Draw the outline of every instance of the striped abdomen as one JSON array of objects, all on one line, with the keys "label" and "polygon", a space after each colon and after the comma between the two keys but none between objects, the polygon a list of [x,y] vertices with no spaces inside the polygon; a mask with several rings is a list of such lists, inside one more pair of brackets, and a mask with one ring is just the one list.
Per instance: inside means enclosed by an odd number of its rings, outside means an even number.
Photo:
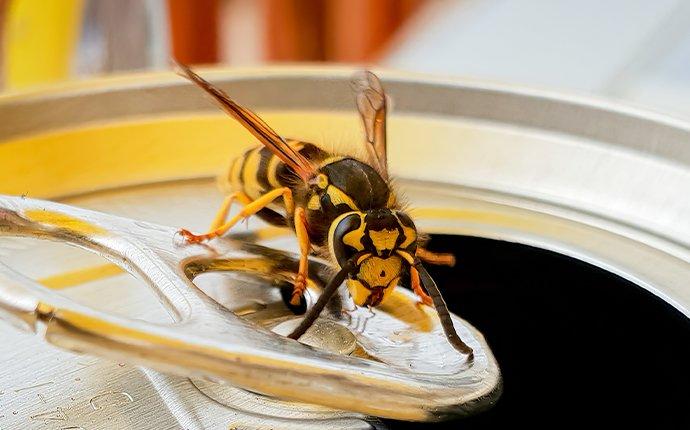
[{"label": "striped abdomen", "polygon": [[[312,144],[293,140],[287,142],[313,163],[319,173],[312,186],[306,184],[266,147],[260,146],[249,150],[233,161],[228,172],[220,178],[220,185],[227,193],[242,191],[251,199],[255,200],[273,189],[286,187],[291,188],[295,205],[306,209],[309,236],[312,244],[318,246],[326,245],[329,228],[332,222],[342,214],[354,211],[364,211],[395,206],[395,198],[388,185],[376,171],[369,165],[353,158],[333,155]],[[269,208],[256,214],[262,219],[272,224],[281,225],[288,224],[282,216]],[[285,209],[281,197],[272,208]],[[292,214],[287,214],[289,222]]]},{"label": "striped abdomen", "polygon": [[[242,191],[253,200],[274,189],[284,187],[293,187],[298,179],[294,173],[277,157],[267,148],[262,145],[248,150],[241,156],[233,160],[227,173],[219,177],[219,183],[224,192],[235,192]],[[322,159],[329,154],[312,144],[289,139],[288,143],[296,149],[303,155],[317,164]]]},{"label": "striped abdomen", "polygon": [[[252,200],[256,199],[270,191],[279,188],[287,187],[291,189],[296,205],[304,206],[302,201],[307,190],[299,177],[266,147],[261,145],[248,150],[241,156],[232,161],[228,170],[218,178],[219,187],[226,193],[243,192]],[[283,199],[279,198],[273,204],[257,213],[260,218],[273,225],[284,226],[290,224],[292,214],[286,214]],[[317,164],[329,154],[312,144],[294,140],[288,140],[288,144],[292,146],[307,158]]]}]

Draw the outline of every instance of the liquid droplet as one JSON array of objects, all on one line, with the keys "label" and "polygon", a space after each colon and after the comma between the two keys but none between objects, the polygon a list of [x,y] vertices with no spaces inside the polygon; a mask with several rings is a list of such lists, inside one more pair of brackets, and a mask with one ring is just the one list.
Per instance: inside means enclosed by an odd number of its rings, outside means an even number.
[{"label": "liquid droplet", "polygon": [[98,395],[90,399],[89,403],[94,410],[100,410],[105,408],[108,406],[120,406],[124,404],[131,403],[135,400],[133,398],[129,393],[123,392],[107,392]]}]

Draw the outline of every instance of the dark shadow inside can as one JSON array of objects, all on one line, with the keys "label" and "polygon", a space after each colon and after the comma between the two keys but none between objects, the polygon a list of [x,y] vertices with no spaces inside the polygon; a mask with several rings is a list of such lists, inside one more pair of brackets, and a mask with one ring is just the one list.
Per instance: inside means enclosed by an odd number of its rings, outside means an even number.
[{"label": "dark shadow inside can", "polygon": [[432,251],[455,252],[458,264],[452,268],[427,266],[444,294],[450,309],[470,322],[484,334],[496,357],[503,375],[503,394],[493,409],[460,421],[431,424],[385,421],[393,429],[419,429],[423,428],[454,429],[506,428],[520,424],[560,427],[565,424],[637,423],[650,422],[657,428],[690,428],[690,320],[658,297],[616,275],[569,257],[529,246],[479,238],[439,235],[432,238],[429,247]]}]

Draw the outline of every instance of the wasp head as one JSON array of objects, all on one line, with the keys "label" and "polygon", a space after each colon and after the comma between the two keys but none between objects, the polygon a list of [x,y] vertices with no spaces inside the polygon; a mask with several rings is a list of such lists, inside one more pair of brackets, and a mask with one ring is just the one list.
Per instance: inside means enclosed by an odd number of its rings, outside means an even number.
[{"label": "wasp head", "polygon": [[342,215],[333,222],[329,234],[329,243],[331,254],[342,268],[348,260],[355,259],[355,268],[347,280],[347,284],[356,305],[376,306],[388,297],[398,283],[406,267],[406,262],[397,252],[402,251],[414,256],[417,245],[417,233],[414,224],[407,214],[389,209],[376,209],[364,212],[353,211]]}]

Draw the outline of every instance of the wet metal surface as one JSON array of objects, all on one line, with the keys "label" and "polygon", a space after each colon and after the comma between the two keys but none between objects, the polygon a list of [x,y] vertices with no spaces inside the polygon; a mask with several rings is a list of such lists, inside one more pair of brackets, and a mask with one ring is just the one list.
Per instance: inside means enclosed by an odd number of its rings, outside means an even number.
[{"label": "wet metal surface", "polygon": [[[228,239],[216,241],[212,246],[189,246],[176,243],[177,230],[49,202],[16,197],[2,197],[0,201],[0,231],[6,235],[39,237],[71,243],[99,254],[137,276],[152,289],[175,322],[169,325],[125,318],[90,308],[44,288],[3,265],[0,299],[4,317],[27,331],[39,331],[50,344],[74,351],[82,351],[131,364],[140,364],[182,376],[203,377],[281,398],[347,409],[366,414],[416,420],[435,420],[447,415],[463,414],[485,406],[497,393],[499,377],[498,368],[480,334],[457,319],[458,330],[475,351],[475,360],[468,362],[447,344],[434,311],[418,307],[413,294],[401,290],[396,293],[388,307],[376,312],[346,304],[347,314],[336,311],[328,315],[355,334],[349,336],[324,328],[327,322],[322,322],[311,331],[311,342],[319,349],[311,349],[246,322],[210,299],[189,281],[201,273],[224,271],[251,273],[273,278],[294,273],[295,259],[290,254]],[[91,397],[87,403],[93,411],[125,408],[134,403],[135,395],[120,389],[107,389]],[[353,351],[353,338],[376,361],[332,353]],[[402,342],[390,341],[390,337],[410,327],[416,328],[415,335]],[[68,421],[64,408],[44,419]],[[318,283],[327,272],[314,264],[312,272]],[[240,282],[238,292],[249,292]],[[30,416],[45,418],[42,412]]]},{"label": "wet metal surface", "polygon": [[[412,205],[418,226],[425,232],[469,235],[523,243],[565,254],[614,273],[658,296],[685,316],[690,316],[690,223],[690,145],[690,126],[683,122],[605,102],[491,84],[430,80],[394,73],[380,74],[395,103],[389,126],[391,170]],[[183,300],[169,299],[194,290],[188,282],[170,282],[173,267],[149,265],[143,273],[158,273],[155,278],[111,272],[109,262],[94,253],[41,240],[0,237],[0,260],[15,270],[4,271],[3,302],[15,326],[26,330],[35,327],[53,343],[110,357],[106,360],[72,353],[16,330],[2,330],[0,353],[7,364],[0,370],[0,396],[6,409],[0,415],[0,427],[48,429],[172,428],[294,428],[313,425],[315,415],[332,413],[333,421],[318,421],[319,428],[369,428],[361,415],[257,397],[264,387],[234,388],[180,375],[181,367],[165,368],[168,374],[131,365],[116,349],[84,347],[95,338],[71,340],[69,327],[46,306],[36,308],[37,300],[93,316],[109,315],[108,320],[211,343],[217,320],[228,321],[215,303],[262,327],[259,335],[282,353],[307,351],[318,360],[330,351],[347,352],[352,347],[349,335],[320,351],[290,344],[271,332],[294,319],[282,304],[278,284],[266,281],[251,264],[242,271],[237,264],[253,256],[266,263],[258,249],[241,251],[225,240],[218,250],[193,248],[187,257],[204,256],[206,263],[222,260],[233,270],[215,273],[209,264],[194,267],[202,272],[194,282],[216,302],[194,292]],[[111,260],[123,266],[123,252],[129,261],[143,256],[120,238],[151,238],[173,255],[181,256],[168,237],[177,226],[203,231],[221,200],[209,178],[218,173],[232,157],[252,143],[188,85],[170,74],[106,80],[56,91],[0,99],[0,192],[54,198],[85,208],[152,223],[117,220],[105,228],[128,226],[116,241],[100,237],[97,245],[122,246]],[[210,72],[207,76],[259,111],[279,132],[328,146],[355,147],[362,140],[348,82],[353,70],[277,69],[259,72]],[[433,337],[433,314],[420,313],[403,291],[396,306],[387,309],[351,311],[345,295],[328,313],[328,318],[348,330],[358,343],[349,357],[373,362],[369,370],[388,367],[387,382],[399,371],[440,380],[439,369],[461,369],[464,363],[433,349],[426,360],[414,360],[419,332]],[[199,317],[193,311],[200,302],[213,309],[212,330],[182,323],[169,330],[165,323]],[[260,244],[295,252],[294,238],[262,237]],[[39,232],[55,236],[54,218],[31,214]],[[57,219],[71,226],[70,242],[85,233],[96,234],[92,226]],[[213,345],[243,340],[241,334],[225,333]],[[4,207],[15,212],[26,203],[4,198]],[[53,288],[50,292],[13,272],[18,272]],[[154,283],[167,293],[159,304],[160,290],[148,288]],[[265,408],[276,416],[251,413]],[[34,170],[37,159],[51,160]],[[313,302],[319,290],[313,289],[307,298]],[[284,281],[290,270],[279,270]],[[169,357],[156,357],[154,366]],[[445,344],[439,337],[433,348]],[[426,410],[437,418],[438,410]]]}]

